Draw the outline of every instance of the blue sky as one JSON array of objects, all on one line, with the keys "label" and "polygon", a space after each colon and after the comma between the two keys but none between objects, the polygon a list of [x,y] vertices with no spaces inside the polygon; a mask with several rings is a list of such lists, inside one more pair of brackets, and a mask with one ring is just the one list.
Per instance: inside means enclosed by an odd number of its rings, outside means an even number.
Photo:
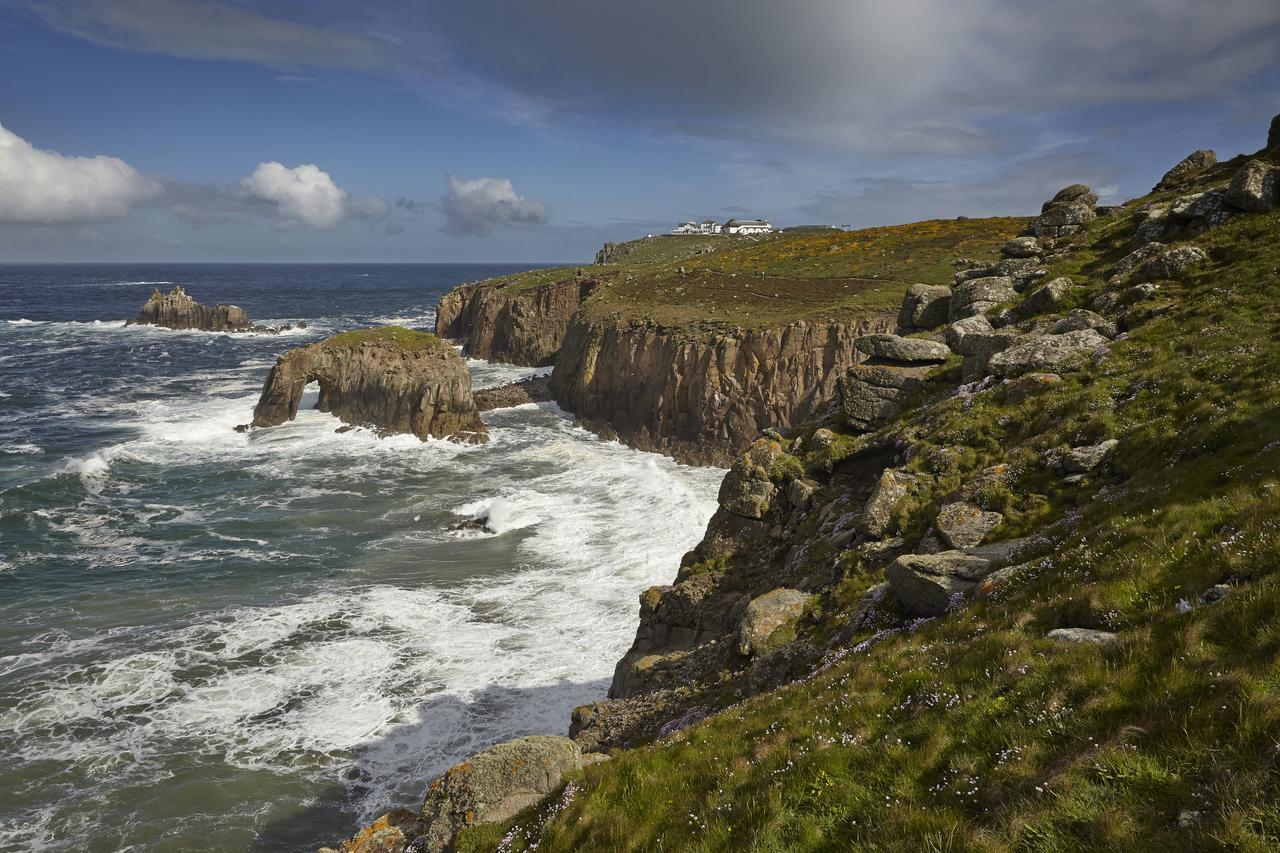
[{"label": "blue sky", "polygon": [[1167,167],[1194,148],[1213,147],[1222,157],[1259,148],[1280,101],[1280,5],[1271,0],[1057,0],[851,0],[632,2],[477,0],[459,3],[223,0],[8,0],[0,12],[0,261],[575,261],[588,259],[601,242],[664,229],[686,217],[762,215],[777,223],[887,224],[939,216],[1030,213],[1059,186],[1081,180],[1115,202],[1145,192]]}]

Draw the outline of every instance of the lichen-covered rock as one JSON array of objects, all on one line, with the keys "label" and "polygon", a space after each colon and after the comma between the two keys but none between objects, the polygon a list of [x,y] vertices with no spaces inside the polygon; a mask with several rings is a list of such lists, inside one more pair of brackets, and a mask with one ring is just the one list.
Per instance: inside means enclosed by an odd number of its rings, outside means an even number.
[{"label": "lichen-covered rock", "polygon": [[944,286],[933,286],[922,284],[913,284],[908,289],[904,297],[898,320],[898,326],[901,331],[908,331],[932,329],[946,322],[950,308],[951,288]]},{"label": "lichen-covered rock", "polygon": [[862,533],[871,538],[881,538],[889,533],[893,525],[893,512],[901,500],[906,497],[915,481],[916,476],[900,469],[891,468],[884,471],[881,475],[859,518],[857,526]]},{"label": "lichen-covered rock", "polygon": [[948,347],[940,342],[889,334],[878,334],[860,337],[855,344],[859,351],[873,358],[903,363],[938,363],[946,360],[950,353]]},{"label": "lichen-covered rock", "polygon": [[126,325],[155,325],[177,330],[232,331],[271,331],[253,325],[244,309],[234,305],[207,306],[199,303],[179,284],[167,295],[156,289],[144,305],[137,317],[126,321]]},{"label": "lichen-covered rock", "polygon": [[994,328],[990,322],[984,315],[979,314],[958,320],[948,326],[944,334],[947,345],[957,353],[965,354],[965,341],[971,335],[986,335],[995,332]]},{"label": "lichen-covered rock", "polygon": [[962,365],[962,378],[965,383],[979,380],[988,375],[990,371],[990,360],[997,354],[1017,345],[1021,339],[1021,334],[1015,328],[1005,328],[986,332],[978,331],[966,334],[960,343],[960,351],[964,357]]},{"label": "lichen-covered rock", "polygon": [[934,527],[947,545],[953,549],[963,549],[978,545],[997,527],[1004,521],[1001,513],[986,511],[968,501],[958,501],[944,505],[940,510],[934,522]]},{"label": "lichen-covered rock", "polygon": [[1045,284],[1027,295],[1011,312],[1016,319],[1020,320],[1057,310],[1060,305],[1072,288],[1076,286],[1074,281],[1068,277],[1059,277]]},{"label": "lichen-covered rock", "polygon": [[949,318],[951,322],[985,312],[1003,303],[1015,299],[1018,295],[1012,278],[1007,276],[988,277],[972,279],[953,288]]},{"label": "lichen-covered rock", "polygon": [[413,434],[420,438],[441,437],[481,444],[489,438],[472,396],[471,378],[465,362],[448,344],[431,334],[393,327],[346,332],[317,343],[292,350],[279,357],[268,376],[253,415],[254,427],[273,427],[295,418],[307,383],[318,382],[320,391],[317,407],[352,425],[370,425],[387,432]]},{"label": "lichen-covered rock", "polygon": [[871,431],[899,414],[904,399],[920,386],[931,368],[925,367],[899,367],[884,365],[856,365],[848,370],[837,382],[837,390],[841,411],[849,427],[863,431]]},{"label": "lichen-covered rock", "polygon": [[1164,251],[1145,263],[1140,269],[1137,275],[1137,280],[1146,282],[1163,279],[1174,279],[1179,277],[1189,269],[1207,260],[1208,254],[1198,246],[1186,245]]},{"label": "lichen-covered rock", "polygon": [[[340,843],[335,853],[402,853],[411,845],[420,839],[424,840],[418,844],[419,849],[424,849],[425,837],[429,823],[422,814],[404,809],[398,809],[381,816],[351,838]],[[324,848],[321,853],[330,848]]]},{"label": "lichen-covered rock", "polygon": [[1007,349],[992,356],[988,364],[989,369],[998,376],[1012,377],[1028,372],[1060,369],[1077,357],[1107,344],[1107,339],[1092,329],[1057,335],[1046,335]]},{"label": "lichen-covered rock", "polygon": [[1191,177],[1203,172],[1217,163],[1217,156],[1215,151],[1204,149],[1196,151],[1184,158],[1169,170],[1165,174],[1157,184],[1153,191],[1161,191],[1175,188]]},{"label": "lichen-covered rock", "polygon": [[1033,258],[1043,254],[1043,250],[1036,238],[1028,236],[1013,238],[1001,247],[1001,252],[1005,257],[1014,258]]},{"label": "lichen-covered rock", "polygon": [[1118,331],[1115,324],[1093,311],[1086,309],[1074,309],[1051,326],[1048,333],[1056,335],[1089,329],[1093,329],[1108,338],[1116,338]]},{"label": "lichen-covered rock", "polygon": [[1225,199],[1228,204],[1240,210],[1253,213],[1263,213],[1275,208],[1280,202],[1280,169],[1259,160],[1250,160],[1236,174],[1226,192]]},{"label": "lichen-covered rock", "polygon": [[1005,390],[1006,399],[1014,403],[1020,403],[1062,382],[1062,377],[1054,373],[1028,373],[1010,381]]},{"label": "lichen-covered rock", "polygon": [[1057,192],[1054,197],[1042,205],[1042,213],[1059,206],[1075,203],[1080,203],[1095,207],[1099,197],[1087,186],[1079,183],[1066,186]]},{"label": "lichen-covered rock", "polygon": [[737,637],[737,650],[742,655],[754,655],[768,650],[768,641],[778,630],[794,625],[804,609],[809,597],[798,589],[780,588],[766,593],[751,600],[739,625]]},{"label": "lichen-covered rock", "polygon": [[451,768],[431,784],[421,812],[427,824],[422,834],[422,850],[431,852],[447,850],[458,831],[468,826],[507,820],[523,809],[538,802],[557,788],[564,774],[583,767],[584,759],[579,745],[568,737],[552,736],[528,736],[496,745]]},{"label": "lichen-covered rock", "polygon": [[895,595],[907,610],[920,616],[940,616],[947,612],[956,596],[971,597],[979,582],[996,568],[992,561],[956,550],[931,554],[901,555],[885,569],[885,577]]},{"label": "lichen-covered rock", "polygon": [[770,439],[762,438],[754,442],[734,463],[722,482],[719,494],[719,504],[727,511],[746,518],[755,519],[763,518],[777,490],[770,473],[783,453],[780,443]]},{"label": "lichen-covered rock", "polygon": [[1073,627],[1055,629],[1048,632],[1046,636],[1049,640],[1070,644],[1107,644],[1115,641],[1118,637],[1115,633],[1103,630]]},{"label": "lichen-covered rock", "polygon": [[1043,205],[1041,215],[1032,221],[1029,229],[1032,235],[1039,237],[1055,238],[1068,236],[1077,232],[1087,223],[1096,218],[1095,208],[1098,200],[1096,195],[1085,185],[1075,184],[1062,189],[1049,201]]},{"label": "lichen-covered rock", "polygon": [[1116,285],[1129,281],[1134,274],[1145,265],[1166,250],[1166,246],[1158,241],[1153,241],[1140,246],[1118,261],[1113,269],[1110,283]]},{"label": "lichen-covered rock", "polygon": [[1072,448],[1063,458],[1063,468],[1070,474],[1077,474],[1089,472],[1101,465],[1120,443],[1115,439],[1109,439],[1095,445]]}]

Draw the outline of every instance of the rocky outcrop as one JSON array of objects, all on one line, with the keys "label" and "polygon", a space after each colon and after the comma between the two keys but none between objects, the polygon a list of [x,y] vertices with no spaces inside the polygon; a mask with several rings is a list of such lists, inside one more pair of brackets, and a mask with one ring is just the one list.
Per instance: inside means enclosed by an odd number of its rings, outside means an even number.
[{"label": "rocky outcrop", "polygon": [[137,317],[126,321],[126,325],[153,325],[180,330],[227,331],[270,331],[264,327],[255,327],[244,310],[238,306],[226,305],[207,306],[199,303],[179,284],[167,295],[156,289],[142,308]]},{"label": "rocky outcrop", "polygon": [[506,408],[533,403],[547,402],[552,399],[549,386],[549,379],[545,376],[538,376],[495,387],[475,391],[473,396],[477,409],[482,412],[502,408]]},{"label": "rocky outcrop", "polygon": [[1226,191],[1224,198],[1228,204],[1241,211],[1255,213],[1264,213],[1276,207],[1280,202],[1280,168],[1258,160],[1250,160],[1235,175]]},{"label": "rocky outcrop", "polygon": [[834,395],[837,378],[859,358],[853,342],[863,334],[891,329],[894,319],[886,315],[847,321],[799,321],[780,328],[754,330],[734,329],[719,333],[673,329],[612,316],[596,318],[583,312],[572,320],[550,381],[556,402],[591,430],[640,449],[661,452],[692,464],[727,464],[766,428],[788,430],[823,410]]},{"label": "rocky outcrop", "polygon": [[1186,157],[1169,170],[1155,186],[1154,191],[1174,189],[1181,185],[1188,179],[1203,172],[1216,164],[1218,160],[1215,152],[1207,149],[1202,149],[1194,152]]},{"label": "rocky outcrop", "polygon": [[476,444],[488,439],[472,396],[470,375],[464,362],[450,346],[433,335],[392,327],[342,333],[319,343],[289,351],[279,358],[269,373],[252,420],[254,427],[271,427],[295,419],[306,384],[317,381],[320,391],[317,409],[332,413],[348,424],[369,425],[389,433],[411,433],[425,440],[428,436],[452,438]]},{"label": "rocky outcrop", "polygon": [[1054,198],[1044,204],[1040,215],[1030,224],[1030,234],[1035,237],[1054,238],[1069,236],[1081,230],[1084,225],[1096,218],[1096,208],[1098,197],[1085,185],[1075,184],[1067,187],[1057,193]]},{"label": "rocky outcrop", "polygon": [[466,355],[488,360],[530,366],[543,366],[552,364],[560,348],[571,319],[597,284],[596,279],[574,273],[561,280],[532,285],[499,281],[468,284],[454,288],[439,301],[436,316],[436,333],[441,337],[460,342]]}]

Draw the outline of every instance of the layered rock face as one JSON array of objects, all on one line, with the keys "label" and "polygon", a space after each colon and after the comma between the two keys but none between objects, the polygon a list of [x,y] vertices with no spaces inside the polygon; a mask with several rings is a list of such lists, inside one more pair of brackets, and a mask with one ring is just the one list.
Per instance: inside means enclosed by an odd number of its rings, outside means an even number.
[{"label": "layered rock face", "polygon": [[486,360],[533,366],[544,366],[552,363],[568,328],[570,320],[597,283],[594,279],[578,277],[541,285],[519,288],[483,283],[463,285],[452,290],[442,298],[437,307],[436,334],[460,342],[465,354]]},{"label": "layered rock face", "polygon": [[411,433],[424,440],[430,436],[457,439],[476,444],[488,439],[472,396],[471,379],[464,361],[447,344],[432,335],[392,327],[345,333],[318,343],[289,351],[278,359],[267,378],[251,424],[256,427],[273,427],[295,418],[306,385],[314,380],[320,387],[318,409],[332,413],[350,425],[371,425],[389,433]]},{"label": "layered rock face", "polygon": [[556,401],[593,431],[640,449],[661,452],[690,464],[726,464],[766,428],[788,429],[821,412],[834,395],[836,379],[860,357],[853,343],[862,335],[892,329],[895,318],[887,316],[840,322],[798,322],[777,329],[741,330],[711,336],[695,335],[613,317],[591,318],[583,312],[571,321],[550,382]]},{"label": "layered rock face", "polygon": [[197,302],[179,284],[167,295],[155,290],[136,318],[126,321],[126,325],[156,325],[178,330],[231,331],[245,331],[256,330],[244,309],[233,305],[206,306]]}]

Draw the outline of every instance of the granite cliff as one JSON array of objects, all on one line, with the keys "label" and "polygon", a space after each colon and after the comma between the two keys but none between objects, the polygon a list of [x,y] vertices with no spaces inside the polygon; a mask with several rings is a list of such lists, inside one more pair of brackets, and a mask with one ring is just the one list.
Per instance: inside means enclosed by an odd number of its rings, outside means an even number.
[{"label": "granite cliff", "polygon": [[486,442],[487,432],[472,397],[471,380],[465,363],[450,346],[433,335],[395,327],[351,331],[288,352],[278,358],[268,375],[251,424],[255,427],[273,427],[295,418],[307,383],[319,383],[318,409],[332,413],[349,425],[369,425],[388,433],[410,433],[424,440],[429,437],[453,438],[470,443]]},{"label": "granite cliff", "polygon": [[438,303],[436,317],[436,334],[459,342],[463,345],[465,354],[486,360],[533,366],[552,365],[573,316],[596,285],[596,281],[580,273],[564,271],[564,277],[556,276],[544,281],[503,280],[463,285],[450,291]]}]

